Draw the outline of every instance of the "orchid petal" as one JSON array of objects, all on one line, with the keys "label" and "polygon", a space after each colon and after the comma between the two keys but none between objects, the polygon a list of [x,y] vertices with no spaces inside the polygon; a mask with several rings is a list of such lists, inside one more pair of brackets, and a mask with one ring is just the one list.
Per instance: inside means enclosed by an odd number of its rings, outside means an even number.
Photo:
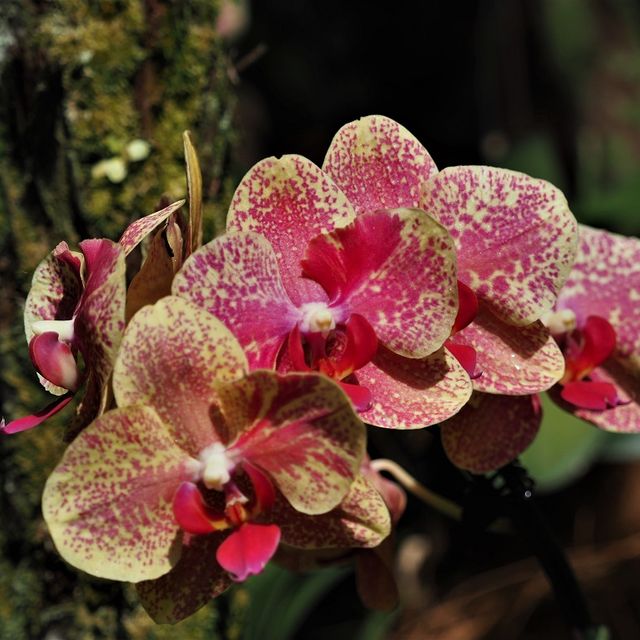
[{"label": "orchid petal", "polygon": [[302,334],[297,323],[290,332],[286,344],[286,348],[281,351],[277,369],[285,373],[291,371],[311,371],[305,360],[305,354],[302,342]]},{"label": "orchid petal", "polygon": [[573,381],[564,385],[561,392],[562,399],[581,409],[598,410],[603,411],[617,406],[623,403],[618,396],[617,390],[614,384],[606,382],[582,381]]},{"label": "orchid petal", "polygon": [[137,220],[128,226],[120,238],[119,243],[122,247],[126,256],[152,231],[160,224],[166,220],[176,211],[184,205],[185,200],[180,200],[162,209]]},{"label": "orchid petal", "polygon": [[458,277],[505,322],[518,325],[527,325],[538,319],[553,306],[559,291],[568,276],[576,253],[577,225],[562,193],[548,182],[506,169],[467,166],[446,168],[424,185],[424,196],[419,206],[446,227],[456,242],[458,261]]},{"label": "orchid petal", "polygon": [[456,413],[468,400],[472,391],[471,382],[467,373],[455,358],[442,349],[424,359],[419,360],[404,358],[380,347],[374,361],[358,371],[357,376],[359,383],[373,392],[372,405],[363,417],[369,424],[381,427],[395,429],[416,429],[438,423]]},{"label": "orchid petal", "polygon": [[627,237],[579,225],[579,252],[572,271],[559,296],[557,309],[571,309],[575,313],[578,327],[583,327],[589,316],[599,316],[608,320],[615,330],[617,338],[617,356],[627,358],[636,370],[640,370],[640,307],[638,303],[638,284],[640,280],[640,242],[637,238]]},{"label": "orchid petal", "polygon": [[365,412],[371,407],[372,401],[372,394],[370,390],[358,384],[348,383],[340,380],[339,384],[341,388],[349,398],[357,412]]},{"label": "orchid petal", "polygon": [[317,298],[321,291],[315,283],[300,278],[300,263],[309,240],[321,232],[328,232],[337,227],[345,226],[355,218],[355,213],[351,205],[329,177],[305,157],[287,154],[281,158],[268,158],[255,165],[242,180],[233,197],[227,219],[227,231],[257,232],[265,236],[273,247],[278,263],[284,287],[292,301],[297,305]]},{"label": "orchid petal", "polygon": [[3,419],[0,422],[0,433],[9,435],[31,429],[39,425],[63,409],[73,398],[72,393],[58,398],[44,408],[31,415],[21,417],[5,424]]},{"label": "orchid petal", "polygon": [[193,254],[175,277],[172,290],[174,294],[187,299],[213,314],[234,332],[247,354],[251,368],[273,368],[279,350],[287,334],[294,325],[299,314],[284,289],[273,249],[264,237],[253,233],[235,233],[218,237]]},{"label": "orchid petal", "polygon": [[182,546],[182,554],[176,565],[169,572],[157,579],[136,583],[136,590],[144,608],[157,623],[174,624],[190,616],[212,599],[227,590],[232,582],[227,572],[222,569],[216,560],[216,550],[229,532],[224,532],[201,536],[193,536],[185,535]]},{"label": "orchid petal", "polygon": [[568,339],[570,347],[565,351],[566,361],[566,370],[564,379],[568,381],[579,380],[590,373],[593,369],[607,360],[612,354],[616,347],[616,332],[607,320],[598,316],[589,316],[580,331],[580,344],[574,344],[571,335]]},{"label": "orchid petal", "polygon": [[368,116],[344,125],[334,137],[323,163],[323,170],[331,176],[349,199],[359,213],[376,210],[380,208],[419,207],[421,184],[427,181],[437,170],[436,165],[420,142],[406,129],[391,119],[381,116]]},{"label": "orchid petal", "polygon": [[590,378],[600,384],[611,384],[616,390],[616,397],[625,404],[602,410],[592,410],[577,407],[562,400],[561,395],[562,388],[558,385],[550,391],[549,395],[560,407],[606,431],[618,433],[640,433],[640,386],[638,375],[630,372],[620,363],[610,359],[605,365],[597,368],[591,373]]},{"label": "orchid petal", "polygon": [[377,547],[389,534],[391,527],[389,511],[380,494],[364,476],[358,475],[351,486],[349,492],[337,507],[325,514],[310,516],[299,513],[285,499],[276,500],[271,516],[272,520],[280,525],[283,543],[300,549],[363,548]]},{"label": "orchid petal", "polygon": [[218,562],[231,576],[234,581],[242,582],[251,575],[255,575],[261,572],[267,563],[273,556],[278,546],[280,539],[280,528],[276,525],[269,525],[261,524],[245,523],[224,540],[218,548],[216,558]]},{"label": "orchid petal", "polygon": [[480,376],[474,379],[474,389],[487,393],[514,395],[523,395],[540,392],[549,388],[561,379],[564,372],[564,357],[546,328],[538,321],[526,327],[515,327],[501,321],[487,309],[481,306],[480,311],[474,322],[451,338],[450,343],[472,347],[476,350],[477,360],[477,368],[482,372]]},{"label": "orchid petal", "polygon": [[30,357],[39,374],[58,387],[73,391],[77,388],[78,380],[78,370],[74,356],[68,344],[64,342],[59,341],[57,333],[48,331],[33,337],[29,345]]},{"label": "orchid petal", "polygon": [[271,509],[275,500],[275,490],[270,480],[264,473],[254,466],[245,461],[243,464],[243,469],[249,478],[253,487],[255,495],[255,504],[253,508],[254,513],[259,514]]},{"label": "orchid petal", "polygon": [[226,521],[223,514],[216,514],[207,505],[198,486],[192,482],[182,482],[178,488],[174,496],[172,504],[174,517],[181,529],[191,534],[207,534],[217,530],[224,530],[230,526]]},{"label": "orchid petal", "polygon": [[134,582],[157,577],[169,571],[177,559],[180,547],[175,545],[178,528],[172,510],[173,496],[179,484],[190,477],[189,468],[195,461],[176,445],[171,433],[152,409],[145,407],[128,407],[123,410],[114,410],[97,419],[70,444],[59,464],[48,479],[43,496],[43,514],[56,547],[64,559],[72,565],[98,577]]},{"label": "orchid petal", "polygon": [[362,466],[362,473],[376,489],[381,495],[390,512],[392,524],[396,525],[400,518],[404,514],[407,503],[407,496],[405,491],[395,482],[386,478],[372,466],[372,462],[367,457]]},{"label": "orchid petal", "polygon": [[337,505],[346,494],[364,456],[365,430],[339,386],[327,378],[318,374],[290,374],[285,376],[265,371],[250,373],[246,378],[233,383],[218,386],[221,413],[225,416],[229,434],[238,434],[238,438],[229,450],[231,456],[239,456],[267,473],[294,508],[308,514],[324,513]]},{"label": "orchid petal", "polygon": [[479,309],[479,303],[476,295],[469,287],[460,281],[457,282],[458,290],[458,297],[459,303],[457,315],[452,330],[452,335],[467,327],[474,319],[478,313]]},{"label": "orchid petal", "polygon": [[348,226],[316,237],[310,241],[302,264],[304,276],[320,282],[334,306],[346,305],[351,312],[360,314],[372,325],[379,340],[395,353],[414,358],[425,357],[439,348],[450,334],[457,310],[456,261],[454,245],[447,231],[419,210],[397,209],[393,211],[378,211],[360,216]]},{"label": "orchid petal", "polygon": [[477,362],[477,354],[475,348],[467,345],[457,344],[452,340],[448,340],[445,344],[447,351],[451,353],[455,358],[463,367],[471,379],[474,380],[481,376],[483,372],[478,372],[476,368]]},{"label": "orchid petal", "polygon": [[133,318],[127,329],[114,370],[113,387],[116,400],[119,406],[143,404],[153,407],[171,430],[176,442],[195,456],[212,442],[213,435],[209,410],[215,398],[215,390],[217,382],[235,380],[246,371],[246,360],[241,348],[229,330],[216,318],[188,301],[175,297],[166,297],[152,306],[144,307]]},{"label": "orchid petal", "polygon": [[124,328],[126,292],[125,274],[126,270],[124,252],[118,244],[105,239],[98,240],[85,240],[79,244],[84,255],[87,277],[84,290],[80,299],[74,324],[74,343],[81,351],[87,370],[87,381],[84,395],[75,423],[71,425],[69,432],[75,434],[106,409],[106,386],[112,372]]},{"label": "orchid petal", "polygon": [[377,351],[378,343],[377,337],[374,330],[364,316],[357,313],[352,313],[345,324],[346,328],[347,338],[346,348],[343,355],[335,365],[338,371],[348,368],[352,371],[359,369],[372,360]]},{"label": "orchid petal", "polygon": [[[32,327],[35,322],[71,319],[82,294],[83,285],[81,279],[81,266],[84,259],[82,255],[71,252],[65,242],[61,242],[38,266],[34,273],[30,290],[25,303],[24,320],[27,342],[31,341],[35,334]],[[56,395],[64,395],[68,389],[54,385],[40,376],[40,381],[47,390]]]},{"label": "orchid petal", "polygon": [[536,396],[502,396],[478,393],[474,395],[469,403],[455,416],[441,425],[442,444],[447,455],[453,464],[474,473],[486,473],[497,469],[509,463],[524,451],[534,439],[538,431],[542,417],[539,400]]}]

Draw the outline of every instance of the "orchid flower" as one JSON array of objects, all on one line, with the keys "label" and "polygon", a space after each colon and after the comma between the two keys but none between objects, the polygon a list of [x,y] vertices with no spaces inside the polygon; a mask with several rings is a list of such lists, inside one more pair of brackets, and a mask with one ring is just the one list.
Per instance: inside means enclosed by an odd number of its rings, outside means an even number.
[{"label": "orchid flower", "polygon": [[545,321],[562,348],[566,362],[565,373],[557,388],[550,395],[564,407],[584,419],[605,430],[617,432],[640,432],[640,293],[640,242],[637,238],[626,237],[580,225],[580,249],[575,265],[559,297],[554,311],[545,316]]},{"label": "orchid flower", "polygon": [[[76,432],[105,410],[107,399],[107,386],[124,327],[126,290],[125,275],[125,256],[151,231],[177,210],[185,201],[180,201],[130,224],[118,243],[105,239],[84,240],[79,244],[80,251],[71,251],[66,242],[59,243],[50,255],[37,266],[26,302],[24,315],[25,329],[31,359],[41,383],[49,392],[58,397],[55,401],[34,415],[19,418],[5,425],[3,420],[0,430],[7,434],[17,433],[37,426],[66,406],[78,390],[84,386],[84,395],[75,424],[70,431]],[[78,357],[81,356],[84,368],[78,366]]]},{"label": "orchid flower", "polygon": [[379,209],[357,217],[354,209],[328,175],[302,156],[263,159],[249,171],[234,194],[227,221],[227,234],[211,241],[187,260],[173,282],[173,293],[197,304],[219,318],[234,332],[247,353],[250,367],[322,372],[338,381],[370,424],[394,428],[418,428],[444,420],[461,408],[471,394],[470,380],[458,362],[440,348],[450,334],[457,311],[457,294],[454,247],[448,232],[438,223],[414,208]]},{"label": "orchid flower", "polygon": [[[445,347],[466,369],[476,391],[514,396],[533,394],[549,388],[562,377],[564,366],[562,354],[539,318],[554,305],[559,290],[567,277],[576,253],[576,222],[562,193],[550,184],[513,171],[483,166],[459,166],[439,171],[425,148],[410,132],[394,121],[381,116],[371,116],[346,124],[334,137],[322,167],[335,181],[361,217],[381,207],[411,207],[436,220],[449,231],[455,242],[458,268],[459,310]],[[528,428],[526,438],[512,437],[521,428],[503,421],[482,421],[490,432],[478,432],[478,443],[501,442],[504,448],[494,462],[504,464],[518,455],[533,432]],[[446,431],[462,421],[462,417],[443,426],[443,437],[447,440]],[[509,401],[486,399],[481,402],[503,407]],[[470,407],[463,416],[481,416]],[[460,442],[472,445],[471,437],[464,437]],[[451,445],[447,451],[459,451],[459,447]],[[531,401],[526,400],[527,411],[531,413]],[[464,457],[453,456],[465,463]]]},{"label": "orchid flower", "polygon": [[55,544],[62,556],[74,566],[100,577],[135,582],[145,608],[158,622],[175,622],[189,615],[232,584],[261,571],[281,542],[302,548],[378,545],[389,531],[389,514],[379,494],[358,475],[365,443],[365,430],[338,385],[321,375],[304,373],[284,375],[262,370],[247,374],[247,360],[235,337],[213,316],[183,299],[168,297],[140,310],[128,325],[114,369],[113,388],[118,407],[98,418],[73,441],[45,487],[42,510]]}]

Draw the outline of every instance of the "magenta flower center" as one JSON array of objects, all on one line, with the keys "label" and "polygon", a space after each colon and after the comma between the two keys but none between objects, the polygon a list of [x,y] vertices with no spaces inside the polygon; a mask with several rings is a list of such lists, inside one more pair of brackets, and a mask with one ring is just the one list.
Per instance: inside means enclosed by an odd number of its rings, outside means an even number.
[{"label": "magenta flower center", "polygon": [[565,373],[560,383],[562,387],[561,396],[565,401],[579,408],[602,411],[628,402],[619,397],[618,390],[615,385],[601,378],[598,367],[606,362],[615,352],[617,338],[615,330],[608,320],[599,316],[589,316],[582,326],[578,326],[575,313],[568,308],[547,315],[543,320],[561,348],[565,359]]}]

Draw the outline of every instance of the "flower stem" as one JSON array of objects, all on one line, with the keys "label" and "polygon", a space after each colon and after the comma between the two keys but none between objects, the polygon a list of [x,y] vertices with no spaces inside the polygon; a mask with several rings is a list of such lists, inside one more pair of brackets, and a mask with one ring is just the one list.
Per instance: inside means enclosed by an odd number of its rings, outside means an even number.
[{"label": "flower stem", "polygon": [[456,503],[432,491],[423,485],[412,476],[402,467],[390,459],[376,459],[371,461],[371,465],[377,472],[384,471],[390,473],[399,484],[427,505],[446,515],[455,520],[460,520],[463,512],[462,507]]},{"label": "flower stem", "polygon": [[556,600],[563,613],[568,624],[573,628],[575,640],[587,640],[602,637],[603,628],[593,624],[586,600],[567,558],[546,520],[533,499],[533,482],[528,476],[525,469],[512,463],[498,472],[494,478],[504,481],[504,487],[500,492],[515,528],[527,541],[531,549],[536,556],[554,592]]}]

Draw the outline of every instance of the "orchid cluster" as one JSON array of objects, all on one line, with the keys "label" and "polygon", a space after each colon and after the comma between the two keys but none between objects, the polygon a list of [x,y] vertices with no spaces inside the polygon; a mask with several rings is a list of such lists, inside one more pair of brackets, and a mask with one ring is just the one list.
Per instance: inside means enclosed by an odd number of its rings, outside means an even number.
[{"label": "orchid cluster", "polygon": [[[189,214],[185,223],[180,201],[133,223],[119,240],[85,239],[74,252],[64,241],[37,268],[25,308],[25,326],[31,360],[44,388],[58,398],[39,413],[1,425],[5,435],[36,427],[77,397],[77,410],[66,431],[69,447],[44,488],[43,513],[58,552],[71,564],[96,576],[135,583],[145,608],[157,622],[178,622],[238,581],[260,572],[271,559],[299,567],[318,554],[336,558],[358,549],[361,568],[379,566],[392,525],[402,514],[406,498],[398,486],[381,477],[366,456],[366,427],[406,430],[439,425],[445,452],[456,466],[479,474],[497,469],[514,460],[534,439],[542,417],[537,394],[547,391],[561,406],[604,430],[640,432],[640,242],[578,225],[562,193],[551,184],[516,172],[484,166],[461,166],[439,170],[422,144],[400,124],[378,115],[346,124],[335,136],[321,168],[299,155],[265,159],[252,168],[238,186],[229,208],[226,233],[201,246],[199,167],[187,137]],[[147,255],[137,275],[126,274],[125,257],[147,237]]]}]

